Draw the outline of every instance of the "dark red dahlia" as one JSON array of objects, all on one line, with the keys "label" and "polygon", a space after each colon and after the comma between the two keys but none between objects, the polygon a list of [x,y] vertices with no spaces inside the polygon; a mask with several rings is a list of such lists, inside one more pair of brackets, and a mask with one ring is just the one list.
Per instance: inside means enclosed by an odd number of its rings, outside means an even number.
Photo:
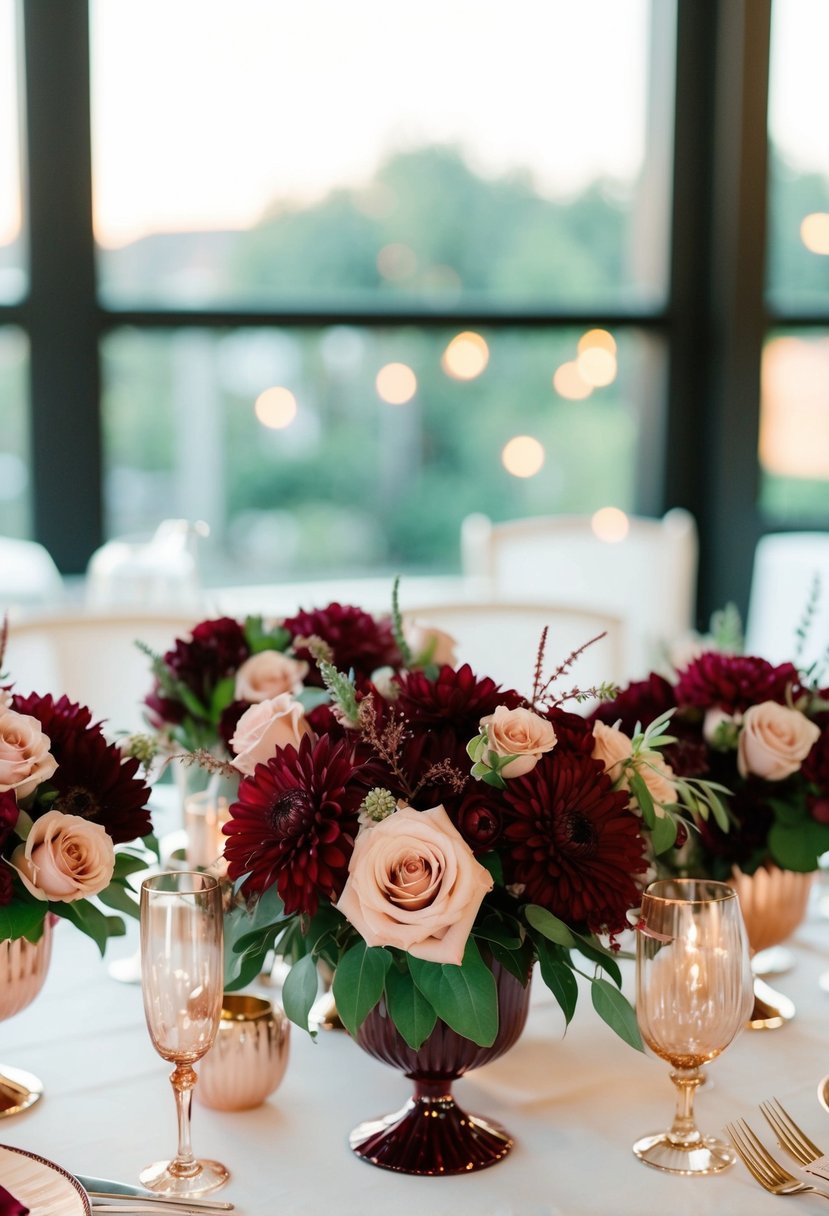
[{"label": "dark red dahlia", "polygon": [[0,850],[1,852],[16,825],[19,815],[19,810],[14,789],[0,793]]},{"label": "dark red dahlia", "polygon": [[246,895],[261,893],[274,884],[288,914],[316,912],[321,897],[335,902],[343,890],[358,825],[358,810],[365,791],[353,780],[356,775],[349,743],[324,737],[315,742],[305,735],[298,750],[287,745],[240,784],[238,801],[231,806],[231,818],[222,829],[227,838],[225,854],[231,879],[245,879],[241,889]]},{"label": "dark red dahlia", "polygon": [[770,701],[785,703],[789,688],[797,695],[801,687],[797,669],[789,662],[776,667],[760,657],[733,655],[712,651],[703,653],[679,674],[675,688],[676,702],[680,705],[697,707],[703,710],[716,707],[728,713],[743,711],[754,704]]},{"label": "dark red dahlia", "polygon": [[626,688],[622,689],[615,699],[600,703],[590,715],[590,721],[597,720],[614,727],[619,721],[620,728],[626,735],[633,736],[638,722],[644,728],[666,711],[676,706],[677,696],[673,687],[664,677],[652,672],[647,679],[630,683]]},{"label": "dark red dahlia", "polygon": [[498,843],[502,830],[501,797],[493,788],[478,782],[474,782],[463,798],[452,816],[461,834],[475,852],[488,852]]},{"label": "dark red dahlia", "polygon": [[641,892],[634,878],[646,870],[645,845],[637,818],[629,809],[627,792],[615,790],[601,763],[585,756],[555,750],[545,756],[529,774],[509,781],[503,795],[503,833],[500,844],[506,884],[522,884],[521,898],[544,907],[571,924],[617,933],[626,927],[626,912],[638,903]]},{"label": "dark red dahlia", "polygon": [[117,845],[148,835],[153,830],[147,805],[150,794],[149,786],[138,776],[139,761],[135,759],[123,760],[119,747],[108,743],[98,724],[88,726],[91,716],[89,710],[74,704],[64,697],[55,702],[51,696],[39,697],[33,694],[25,699],[15,697],[14,708],[37,717],[50,741],[50,750],[59,766],[48,783],[57,789],[58,797],[48,804],[33,808],[31,813],[37,817],[49,808],[80,816],[102,825]]},{"label": "dark red dahlia", "polygon": [[804,761],[801,768],[801,774],[806,781],[815,785],[825,796],[829,796],[829,715],[823,714],[817,719],[817,723],[821,728],[822,732]]},{"label": "dark red dahlia", "polygon": [[[234,674],[251,653],[242,627],[235,619],[225,617],[201,622],[193,630],[191,640],[177,639],[172,649],[164,654],[163,662],[173,679],[182,683],[205,707],[209,707],[213,690],[221,679]],[[180,722],[186,711],[175,697],[168,696],[158,682],[145,701],[154,720],[158,722]]]},{"label": "dark red dahlia", "polygon": [[[390,619],[386,618],[375,618],[360,608],[333,602],[325,608],[299,612],[293,617],[283,620],[283,627],[295,638],[319,637],[331,648],[333,665],[345,673],[352,671],[358,683],[369,678],[374,671],[383,666],[400,667],[402,659],[393,636]],[[296,657],[308,661],[311,669],[304,683],[321,686],[322,682],[311,654],[306,647],[295,648]]]},{"label": "dark red dahlia", "polygon": [[0,907],[8,906],[12,901],[14,892],[13,885],[13,871],[6,865],[0,861]]},{"label": "dark red dahlia", "polygon": [[76,735],[90,729],[100,734],[103,730],[100,723],[92,724],[92,714],[89,708],[73,702],[65,695],[56,700],[50,695],[42,696],[32,693],[27,696],[14,695],[12,699],[12,708],[17,712],[36,717],[40,723],[43,731],[50,740],[50,749],[56,758],[65,742]]},{"label": "dark red dahlia", "polygon": [[553,726],[556,736],[556,750],[560,753],[564,751],[570,751],[589,756],[592,752],[594,744],[591,721],[559,707],[551,707],[543,714]]},{"label": "dark red dahlia", "polygon": [[398,678],[400,692],[395,705],[414,724],[451,723],[458,734],[465,736],[467,741],[477,734],[480,719],[492,713],[500,704],[512,709],[526,702],[515,690],[502,689],[489,677],[478,678],[467,663],[457,669],[446,665],[441,667],[435,680],[430,679],[421,671],[402,673]]}]

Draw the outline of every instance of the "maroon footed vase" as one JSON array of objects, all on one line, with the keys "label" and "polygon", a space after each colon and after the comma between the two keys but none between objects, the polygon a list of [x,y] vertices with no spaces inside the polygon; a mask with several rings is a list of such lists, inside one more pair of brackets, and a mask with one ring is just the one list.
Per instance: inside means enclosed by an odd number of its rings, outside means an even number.
[{"label": "maroon footed vase", "polygon": [[488,1048],[480,1046],[454,1032],[441,1020],[418,1050],[410,1049],[389,1017],[383,1000],[367,1017],[357,1035],[357,1043],[372,1056],[404,1072],[414,1083],[414,1094],[399,1112],[362,1123],[352,1131],[349,1139],[352,1150],[367,1162],[388,1169],[415,1175],[441,1175],[466,1174],[493,1165],[508,1153],[514,1142],[502,1126],[467,1113],[456,1104],[451,1091],[452,1082],[469,1071],[497,1058],[516,1043],[526,1023],[530,992],[529,980],[525,985],[495,962],[491,963],[498,994],[499,1028],[495,1041]]}]

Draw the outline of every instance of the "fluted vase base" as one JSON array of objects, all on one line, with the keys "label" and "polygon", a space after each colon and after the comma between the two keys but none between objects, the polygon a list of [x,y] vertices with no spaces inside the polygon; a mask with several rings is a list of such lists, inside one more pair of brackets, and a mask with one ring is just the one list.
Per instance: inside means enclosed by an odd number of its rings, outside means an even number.
[{"label": "fluted vase base", "polygon": [[0,1064],[0,1119],[18,1114],[26,1110],[39,1100],[43,1093],[43,1084],[35,1075],[23,1070]]},{"label": "fluted vase base", "polygon": [[399,1112],[377,1119],[364,1122],[354,1129],[348,1139],[355,1154],[376,1166],[403,1173],[424,1176],[466,1174],[486,1168],[500,1161],[513,1147],[513,1139],[499,1124],[470,1115],[457,1105],[447,1083],[416,1081],[414,1095]]}]

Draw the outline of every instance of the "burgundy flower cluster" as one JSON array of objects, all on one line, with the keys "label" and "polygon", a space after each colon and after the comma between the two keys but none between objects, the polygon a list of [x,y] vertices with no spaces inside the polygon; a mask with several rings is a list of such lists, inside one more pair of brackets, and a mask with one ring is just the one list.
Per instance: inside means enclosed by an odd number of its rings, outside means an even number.
[{"label": "burgundy flower cluster", "polygon": [[673,711],[668,730],[676,741],[664,749],[664,757],[678,778],[704,778],[721,784],[729,792],[723,796],[731,826],[725,832],[709,818],[672,859],[678,869],[726,878],[735,864],[749,873],[765,862],[802,871],[816,869],[818,856],[829,848],[829,690],[810,684],[791,662],[773,665],[763,658],[710,650],[699,655],[670,681],[658,675],[631,684],[595,711],[593,718],[631,733],[639,723],[644,728],[668,710]]},{"label": "burgundy flower cluster", "polygon": [[589,930],[619,931],[626,926],[626,911],[637,903],[647,862],[641,819],[630,807],[630,793],[615,789],[601,761],[592,758],[592,726],[585,719],[556,708],[545,711],[558,742],[527,774],[507,782],[505,790],[472,778],[467,747],[483,719],[501,705],[511,709],[528,704],[516,691],[499,688],[489,677],[477,677],[468,666],[443,666],[435,673],[420,671],[399,672],[386,696],[370,685],[362,691],[372,710],[360,729],[348,728],[332,714],[317,725],[317,737],[304,736],[298,747],[282,747],[240,784],[238,801],[231,809],[225,853],[231,879],[240,879],[245,894],[260,894],[275,885],[288,913],[314,914],[322,903],[337,902],[345,885],[359,825],[359,811],[369,791],[379,789],[421,811],[442,804],[455,827],[479,859],[492,859],[500,879],[491,898],[540,905],[567,922]]}]

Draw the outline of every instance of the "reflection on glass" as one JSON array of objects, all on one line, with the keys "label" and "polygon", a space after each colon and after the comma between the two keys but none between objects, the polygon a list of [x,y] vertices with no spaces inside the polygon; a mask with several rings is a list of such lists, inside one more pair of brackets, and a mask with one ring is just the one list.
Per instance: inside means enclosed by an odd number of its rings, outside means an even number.
[{"label": "reflection on glass", "polygon": [[[600,301],[658,306],[665,297],[672,121],[675,0],[515,0],[511,5],[425,0],[388,5],[387,0],[321,0],[311,5],[280,5],[268,0],[177,0],[92,0],[94,211],[103,294],[110,303],[272,303],[404,299],[447,305],[472,300],[590,304]],[[520,39],[521,55],[504,54]]]},{"label": "reflection on glass", "polygon": [[[326,576],[450,571],[458,569],[460,523],[476,510],[496,519],[551,513],[590,513],[610,503],[630,513],[641,509],[640,450],[658,433],[659,347],[635,329],[615,332],[617,375],[610,385],[592,388],[584,400],[567,399],[553,388],[553,374],[566,360],[574,363],[583,331],[481,331],[490,359],[471,381],[446,374],[441,360],[459,331],[369,330],[342,326],[325,329],[156,332],[114,331],[103,343],[108,535],[152,534],[161,518],[204,519],[211,530],[198,555],[205,582],[264,582]],[[517,475],[502,464],[502,450],[519,435],[540,444],[543,461]],[[392,366],[404,392],[378,394],[377,374]]]},{"label": "reflection on glass", "polygon": [[769,338],[763,351],[759,456],[761,468],[761,505],[770,516],[784,519],[829,521],[829,332],[817,330],[809,333],[778,333]]}]

